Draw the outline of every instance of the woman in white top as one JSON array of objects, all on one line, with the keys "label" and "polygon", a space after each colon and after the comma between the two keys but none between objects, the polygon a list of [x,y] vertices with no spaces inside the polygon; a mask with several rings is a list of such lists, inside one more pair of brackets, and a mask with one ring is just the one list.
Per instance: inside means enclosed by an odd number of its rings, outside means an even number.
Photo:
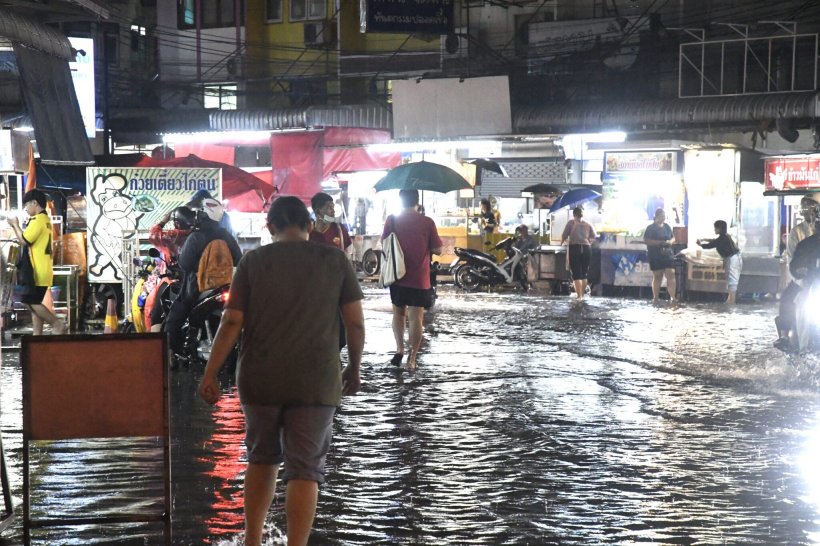
[{"label": "woman in white top", "polygon": [[568,222],[563,232],[561,244],[568,242],[568,260],[577,298],[583,299],[588,283],[587,279],[591,256],[591,243],[598,237],[591,224],[583,220],[583,208],[579,206],[573,210],[573,219]]}]

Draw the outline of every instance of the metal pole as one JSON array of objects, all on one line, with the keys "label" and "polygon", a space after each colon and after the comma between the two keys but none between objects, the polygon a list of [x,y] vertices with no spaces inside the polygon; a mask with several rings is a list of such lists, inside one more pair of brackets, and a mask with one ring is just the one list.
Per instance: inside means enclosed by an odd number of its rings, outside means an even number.
[{"label": "metal pole", "polygon": [[5,455],[2,444],[2,437],[0,434],[0,481],[2,484],[2,492],[4,500],[4,511],[0,520],[0,532],[10,525],[13,519],[13,515],[14,510],[10,488]]}]

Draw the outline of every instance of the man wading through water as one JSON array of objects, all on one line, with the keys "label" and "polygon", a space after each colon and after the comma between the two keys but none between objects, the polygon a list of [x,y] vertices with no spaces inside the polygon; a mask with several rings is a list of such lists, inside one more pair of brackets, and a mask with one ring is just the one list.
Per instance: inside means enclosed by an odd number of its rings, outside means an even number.
[{"label": "man wading through water", "polygon": [[[217,375],[241,332],[243,336],[237,371],[237,385],[246,423],[247,467],[244,492],[245,518],[245,545],[260,546],[265,519],[273,499],[279,465],[284,462],[283,478],[287,483],[285,504],[288,544],[294,546],[307,545],[315,515],[319,484],[324,481],[326,455],[330,446],[333,417],[343,395],[354,395],[360,387],[360,365],[364,339],[364,322],[361,301],[363,296],[350,261],[340,249],[308,242],[310,219],[306,206],[296,197],[281,197],[273,203],[266,221],[275,242],[249,252],[241,259],[232,283],[230,294],[199,389],[200,396],[211,405],[221,396]],[[342,371],[340,364],[338,339],[340,311],[347,332],[348,364]]]}]

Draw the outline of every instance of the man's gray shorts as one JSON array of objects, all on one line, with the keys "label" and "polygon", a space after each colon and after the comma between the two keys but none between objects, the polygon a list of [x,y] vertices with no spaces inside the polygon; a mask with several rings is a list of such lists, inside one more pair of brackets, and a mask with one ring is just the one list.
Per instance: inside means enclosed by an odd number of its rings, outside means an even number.
[{"label": "man's gray shorts", "polygon": [[246,423],[246,442],[248,463],[268,465],[277,465],[284,462],[283,480],[295,479],[324,482],[325,459],[331,443],[333,418],[336,410],[336,406],[312,405],[282,405],[274,406],[242,405]]}]

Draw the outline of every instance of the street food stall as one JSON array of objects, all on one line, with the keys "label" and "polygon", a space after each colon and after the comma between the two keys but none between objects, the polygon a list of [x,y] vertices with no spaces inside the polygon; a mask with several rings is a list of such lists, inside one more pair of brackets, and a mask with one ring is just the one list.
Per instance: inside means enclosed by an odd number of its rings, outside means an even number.
[{"label": "street food stall", "polygon": [[[800,202],[803,196],[811,196],[817,202],[820,195],[820,154],[801,154],[795,155],[767,157],[764,161],[764,194],[769,202],[774,201],[781,217],[779,226],[775,221],[775,228],[771,234],[766,232],[767,238],[763,241],[775,240],[766,249],[773,247],[774,254],[778,256],[785,247],[789,234],[793,228],[804,220],[800,212]],[[778,259],[779,284],[778,291],[782,291],[791,279],[788,269],[788,264]]]},{"label": "street food stall", "polygon": [[603,186],[603,196],[600,223],[597,227],[600,238],[600,282],[606,287],[615,287],[619,290],[631,287],[640,289],[651,286],[652,276],[643,239],[643,231],[653,220],[655,211],[660,208],[666,212],[666,222],[672,227],[678,251],[685,246],[687,236],[686,223],[686,193],[683,182],[682,164],[683,157],[681,152],[676,150],[651,150],[647,151],[605,151],[602,178]]}]

